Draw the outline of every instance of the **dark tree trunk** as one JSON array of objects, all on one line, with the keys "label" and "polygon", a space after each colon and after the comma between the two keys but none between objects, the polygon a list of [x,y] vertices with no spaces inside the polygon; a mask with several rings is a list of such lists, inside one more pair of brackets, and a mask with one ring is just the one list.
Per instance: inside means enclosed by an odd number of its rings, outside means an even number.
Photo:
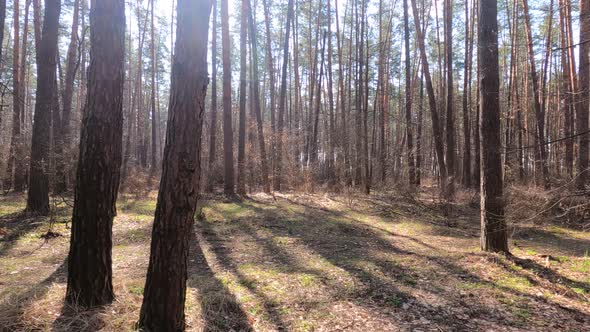
[{"label": "dark tree trunk", "polygon": [[247,0],[250,35],[251,47],[252,71],[253,75],[252,90],[253,107],[257,123],[257,132],[259,144],[261,163],[261,167],[263,187],[264,192],[270,193],[269,169],[268,164],[266,150],[266,146],[264,138],[263,121],[261,111],[259,89],[258,55],[256,32],[256,27],[252,13],[252,9],[249,0]]},{"label": "dark tree trunk", "polygon": [[194,218],[199,190],[201,137],[208,77],[207,70],[208,31],[212,0],[179,0],[177,7],[177,28],[175,49],[172,72],[171,92],[164,160],[152,235],[150,258],[139,323],[139,327],[147,331],[183,331],[185,327],[184,309],[186,294],[187,266],[189,247],[189,240],[193,231]]},{"label": "dark tree trunk", "polygon": [[49,176],[47,172],[49,163],[51,119],[51,113],[54,103],[54,95],[57,89],[56,80],[56,58],[58,50],[58,40],[59,18],[61,10],[61,0],[46,0],[42,35],[37,64],[37,84],[35,110],[32,138],[31,153],[29,187],[27,201],[27,211],[42,215],[47,215],[50,209],[49,204]]},{"label": "dark tree trunk", "polygon": [[578,173],[576,184],[579,189],[584,189],[588,181],[589,153],[589,143],[588,122],[589,114],[590,82],[590,45],[587,40],[590,40],[590,0],[580,0],[580,40],[581,40],[579,56],[579,97],[578,106],[576,109],[576,126],[579,144],[578,159],[578,165],[577,169]]},{"label": "dark tree trunk", "polygon": [[478,44],[479,59],[478,63],[481,81],[480,89],[481,101],[481,133],[482,137],[481,146],[482,155],[481,160],[482,179],[481,188],[481,249],[487,251],[508,253],[507,231],[504,216],[503,185],[502,171],[500,125],[499,80],[497,7],[497,0],[480,0],[478,19]]},{"label": "dark tree trunk", "polygon": [[282,145],[283,120],[286,106],[287,80],[287,68],[289,56],[288,51],[290,31],[290,25],[293,14],[293,0],[289,0],[288,5],[287,20],[283,52],[283,59],[279,105],[279,109],[277,125],[277,143],[275,167],[274,180],[273,186],[275,191],[280,191],[281,189],[282,156]]},{"label": "dark tree trunk", "polygon": [[224,190],[225,194],[230,195],[234,194],[234,178],[233,145],[232,114],[231,85],[231,71],[230,48],[229,21],[228,4],[228,0],[221,0],[222,41],[223,65],[223,133],[224,141],[223,145],[224,149]]},{"label": "dark tree trunk", "polygon": [[125,40],[125,5],[123,0],[91,0],[90,25],[91,30],[90,45],[91,62],[88,71],[87,98],[83,115],[78,166],[72,222],[72,231],[68,261],[68,285],[65,299],[68,303],[90,307],[111,303],[114,297],[112,283],[112,223],[115,215],[120,173],[122,136]]}]

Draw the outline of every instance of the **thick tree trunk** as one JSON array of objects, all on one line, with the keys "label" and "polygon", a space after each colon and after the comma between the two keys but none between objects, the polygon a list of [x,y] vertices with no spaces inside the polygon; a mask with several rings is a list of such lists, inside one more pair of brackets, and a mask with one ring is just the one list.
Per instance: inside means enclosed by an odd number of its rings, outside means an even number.
[{"label": "thick tree trunk", "polygon": [[39,51],[37,67],[37,84],[35,110],[32,138],[31,153],[29,187],[27,201],[27,211],[42,215],[47,215],[50,209],[49,204],[49,177],[48,173],[50,145],[51,115],[57,86],[55,83],[56,79],[56,58],[58,50],[58,40],[59,18],[61,10],[61,0],[46,0],[45,7],[43,28],[41,42],[38,49]]},{"label": "thick tree trunk", "polygon": [[194,218],[199,190],[201,137],[208,77],[207,72],[208,29],[212,0],[179,0],[177,8],[177,27],[174,62],[172,68],[171,94],[162,175],[152,234],[150,258],[139,323],[139,327],[147,331],[183,331],[185,327],[184,309],[186,294],[187,266],[189,250],[189,240],[193,231]]},{"label": "thick tree trunk", "polygon": [[90,307],[110,303],[114,297],[112,283],[112,227],[113,219],[116,214],[116,203],[118,192],[121,161],[125,41],[125,5],[123,0],[92,0],[90,17],[91,35],[91,62],[88,72],[88,89],[81,134],[80,148],[72,223],[72,231],[68,261],[68,285],[65,299],[68,303]]},{"label": "thick tree trunk", "polygon": [[223,134],[224,140],[223,144],[224,150],[224,190],[225,194],[230,195],[234,194],[234,177],[233,144],[232,115],[231,84],[231,70],[230,47],[229,22],[228,0],[221,0],[222,41],[223,65]]},{"label": "thick tree trunk", "polygon": [[478,45],[479,59],[478,63],[481,81],[479,92],[481,96],[481,133],[482,137],[481,146],[482,155],[481,162],[482,177],[481,190],[481,249],[487,251],[508,253],[507,231],[504,216],[503,185],[502,171],[500,125],[499,80],[497,7],[497,0],[480,0],[478,19]]}]

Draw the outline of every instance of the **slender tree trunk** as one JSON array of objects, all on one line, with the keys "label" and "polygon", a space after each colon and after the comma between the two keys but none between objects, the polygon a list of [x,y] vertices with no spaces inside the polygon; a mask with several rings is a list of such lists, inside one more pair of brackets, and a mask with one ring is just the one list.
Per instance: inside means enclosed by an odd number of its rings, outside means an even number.
[{"label": "slender tree trunk", "polygon": [[[568,49],[570,46],[566,31],[567,30],[566,21],[566,11],[564,3],[566,1],[560,0],[558,4],[559,6],[560,45],[562,49],[561,56],[561,63],[563,74],[562,83],[563,89],[562,96],[564,103],[565,112],[564,117],[564,137],[570,137],[574,131],[573,128],[573,113],[574,105],[573,101],[574,91],[571,83],[572,81],[570,77],[569,54]],[[565,140],[565,166],[568,177],[573,177],[574,155],[574,139],[569,138]]]},{"label": "slender tree trunk", "polygon": [[321,62],[319,72],[319,77],[317,80],[317,89],[318,93],[315,101],[313,127],[311,142],[310,157],[310,163],[315,167],[317,167],[318,155],[318,147],[319,125],[319,118],[321,106],[321,95],[322,87],[321,83],[323,78],[323,70],[325,57],[324,56],[325,45],[326,37],[326,33],[323,34],[321,53]]},{"label": "slender tree trunk", "polygon": [[404,28],[405,42],[404,46],[405,50],[405,111],[406,131],[407,153],[409,183],[411,187],[416,186],[416,180],[414,160],[413,134],[412,133],[412,116],[411,112],[412,108],[412,90],[410,58],[410,44],[408,10],[408,0],[404,0],[403,6],[404,16]]},{"label": "slender tree trunk", "polygon": [[327,173],[328,183],[332,186],[335,182],[335,171],[334,173],[335,165],[334,166],[335,158],[335,122],[334,105],[333,86],[332,63],[333,52],[332,41],[332,29],[331,31],[332,23],[331,0],[328,0],[328,23],[327,21],[328,28],[327,65],[326,76],[327,74],[328,96],[329,129],[327,136],[328,142],[329,140],[327,161],[328,165]]},{"label": "slender tree trunk", "polygon": [[503,185],[501,154],[500,115],[499,90],[500,89],[499,78],[497,10],[497,0],[480,0],[478,19],[478,41],[479,59],[478,64],[481,75],[481,83],[479,92],[481,96],[481,133],[482,137],[481,146],[482,155],[481,162],[482,177],[481,190],[481,247],[483,251],[501,252],[508,253],[507,231],[504,216]]},{"label": "slender tree trunk", "polygon": [[199,190],[201,137],[208,77],[207,72],[207,46],[209,18],[212,4],[211,0],[179,0],[177,8],[177,27],[174,62],[172,68],[171,94],[162,175],[154,222],[149,264],[139,322],[139,328],[148,331],[184,331],[185,326],[184,308],[185,304],[189,241],[193,230],[194,218]]},{"label": "slender tree trunk", "polygon": [[[0,0],[0,70],[2,67],[3,52],[4,38],[5,27],[6,9],[6,0]],[[1,120],[0,123],[1,125]]]},{"label": "slender tree trunk", "polygon": [[247,66],[247,5],[246,0],[241,0],[240,33],[240,75],[239,98],[239,122],[238,145],[238,157],[237,192],[242,195],[246,195],[245,180],[246,176],[245,169],[246,121],[246,114]]},{"label": "slender tree trunk", "polygon": [[346,185],[350,185],[351,181],[350,170],[350,162],[348,140],[347,131],[348,123],[347,125],[346,96],[345,81],[343,65],[343,43],[341,40],[338,11],[338,5],[337,0],[335,0],[336,31],[338,52],[338,82],[340,93],[340,103],[341,125],[340,131],[341,143],[341,149],[343,150],[344,168],[344,180]]},{"label": "slender tree trunk", "polygon": [[579,145],[577,169],[577,177],[576,186],[580,189],[584,189],[588,181],[589,153],[589,142],[588,123],[589,113],[590,81],[590,0],[580,0],[580,40],[579,65],[579,98],[578,103],[579,107],[576,108],[576,126]]},{"label": "slender tree trunk", "polygon": [[231,196],[234,192],[234,178],[233,145],[232,114],[231,85],[231,70],[230,47],[228,0],[221,0],[222,41],[223,65],[223,134],[224,140],[223,144],[224,150],[224,193]]},{"label": "slender tree trunk", "polygon": [[212,70],[211,79],[211,112],[210,127],[209,150],[208,166],[207,170],[209,175],[206,180],[207,184],[206,190],[209,192],[213,192],[214,179],[213,172],[217,158],[216,150],[217,146],[217,78],[217,60],[218,56],[217,45],[217,24],[218,18],[217,0],[213,0],[213,10],[212,37],[211,51],[212,49],[211,62],[211,72]]},{"label": "slender tree trunk", "polygon": [[287,73],[287,68],[289,56],[289,47],[290,25],[293,15],[293,0],[289,0],[288,5],[287,19],[283,53],[283,58],[280,93],[279,102],[279,109],[277,127],[277,143],[274,178],[273,188],[276,192],[281,190],[282,156],[283,139],[282,135],[283,131],[283,119],[286,107]]},{"label": "slender tree trunk", "polygon": [[19,0],[13,0],[13,59],[13,109],[12,128],[9,158],[7,168],[5,186],[7,188],[13,187],[15,192],[22,192],[24,189],[25,178],[23,157],[22,153],[21,120],[24,112],[23,107],[20,84],[20,43],[20,8]]},{"label": "slender tree trunk", "polygon": [[154,176],[158,170],[159,164],[157,148],[158,144],[157,129],[158,124],[156,120],[156,62],[155,37],[154,14],[154,0],[151,0],[151,27],[150,31],[151,35],[150,42],[151,64],[151,154],[150,173],[150,177]]},{"label": "slender tree trunk", "polygon": [[463,114],[463,132],[464,136],[463,161],[463,183],[467,188],[471,187],[471,144],[470,111],[468,101],[468,97],[470,93],[469,87],[469,83],[471,64],[470,41],[471,38],[469,26],[470,21],[469,14],[469,0],[465,0],[465,66],[464,71],[463,94],[462,98]]},{"label": "slender tree trunk", "polygon": [[455,146],[455,127],[454,123],[453,86],[453,59],[452,46],[453,42],[452,35],[453,28],[452,24],[453,8],[452,10],[453,0],[445,0],[444,10],[445,22],[446,75],[446,87],[447,91],[446,106],[446,139],[447,143],[446,158],[446,162],[448,181],[446,194],[448,198],[452,198],[454,196],[455,184],[455,161],[456,157]]},{"label": "slender tree trunk", "polygon": [[253,100],[254,111],[257,123],[257,133],[259,144],[261,163],[261,167],[263,187],[264,192],[270,193],[270,189],[269,170],[266,152],[265,138],[263,128],[263,121],[261,111],[259,89],[258,57],[258,53],[255,22],[252,13],[252,9],[249,0],[247,0],[248,14],[250,32],[251,50],[252,50],[251,55],[253,71],[253,76],[252,89],[253,93],[251,97]]},{"label": "slender tree trunk", "polygon": [[530,22],[528,4],[528,0],[522,0],[526,34],[527,38],[527,46],[529,57],[532,85],[533,83],[533,105],[535,112],[537,127],[536,133],[537,139],[536,143],[539,155],[538,168],[541,172],[542,176],[542,182],[545,188],[549,188],[550,184],[549,179],[545,141],[545,113],[541,106],[541,86],[540,86],[536,70],[532,36]]},{"label": "slender tree trunk", "polygon": [[51,112],[54,105],[54,96],[57,88],[56,81],[56,59],[58,52],[58,40],[59,18],[61,10],[61,0],[46,0],[45,5],[44,21],[41,42],[39,49],[37,68],[37,84],[35,110],[31,148],[30,177],[27,201],[27,211],[46,216],[49,212],[49,176],[47,172],[49,163],[51,120]]},{"label": "slender tree trunk", "polygon": [[274,68],[272,52],[271,33],[271,26],[272,18],[270,14],[270,10],[266,0],[263,0],[263,4],[265,20],[266,38],[266,65],[269,77],[269,82],[270,86],[268,87],[270,96],[270,108],[271,126],[272,134],[275,135],[276,125],[275,117],[276,105],[275,83],[276,77]]},{"label": "slender tree trunk", "polygon": [[[68,174],[64,158],[68,155],[72,146],[71,123],[72,104],[74,89],[74,83],[78,64],[77,62],[78,56],[77,52],[78,48],[78,33],[79,11],[79,0],[75,0],[70,37],[70,42],[68,48],[66,62],[66,70],[62,103],[63,103],[60,129],[61,143],[65,151],[60,156],[56,156],[60,161],[56,169],[56,188],[53,190],[59,193],[67,190],[68,181],[67,176]],[[56,134],[54,129],[54,136]]]},{"label": "slender tree trunk", "polygon": [[[416,33],[420,50],[422,66],[426,84],[426,90],[428,95],[433,133],[434,142],[440,175],[442,179],[443,188],[443,192],[447,192],[445,187],[447,180],[447,171],[444,154],[444,148],[440,126],[440,122],[438,112],[436,108],[436,100],[432,83],[425,47],[423,33],[420,29],[416,29]],[[414,19],[416,27],[421,27],[417,9],[416,0],[412,0],[412,6]]]},{"label": "slender tree trunk", "polygon": [[421,71],[420,84],[420,91],[419,104],[417,125],[416,142],[416,184],[418,187],[421,183],[422,167],[422,130],[423,108],[424,93],[423,84],[423,75]]},{"label": "slender tree trunk", "polygon": [[91,0],[90,24],[91,28],[91,62],[88,72],[88,90],[82,128],[72,223],[72,231],[68,261],[68,281],[66,299],[68,303],[90,307],[111,303],[114,297],[112,283],[112,225],[116,210],[121,160],[123,109],[124,67],[125,43],[125,5],[123,0]]}]

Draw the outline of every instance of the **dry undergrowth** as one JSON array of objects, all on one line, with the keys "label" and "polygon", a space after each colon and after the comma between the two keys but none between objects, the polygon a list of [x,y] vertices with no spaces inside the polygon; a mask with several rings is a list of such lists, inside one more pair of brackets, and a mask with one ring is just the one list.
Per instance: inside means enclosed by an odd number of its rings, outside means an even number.
[{"label": "dry undergrowth", "polygon": [[[258,330],[327,331],[345,330],[374,331],[524,330],[560,330],[583,331],[590,329],[590,233],[550,222],[549,215],[534,215],[529,211],[540,211],[547,201],[517,187],[510,194],[509,217],[513,258],[481,253],[478,249],[478,215],[476,194],[462,191],[451,205],[434,199],[431,190],[410,194],[382,192],[368,197],[354,192],[305,194],[285,193],[272,196],[257,194],[242,200],[229,200],[210,196],[202,202],[191,248],[186,312],[188,331]],[[18,196],[0,197],[0,280],[0,331],[131,331],[139,313],[149,249],[155,193],[143,195],[123,195],[114,227],[113,271],[117,299],[112,305],[88,311],[63,306],[68,238],[67,220],[70,210],[63,204],[55,206],[53,231],[62,235],[54,238],[41,238],[49,230],[49,219],[32,218],[21,214],[25,199]]]}]

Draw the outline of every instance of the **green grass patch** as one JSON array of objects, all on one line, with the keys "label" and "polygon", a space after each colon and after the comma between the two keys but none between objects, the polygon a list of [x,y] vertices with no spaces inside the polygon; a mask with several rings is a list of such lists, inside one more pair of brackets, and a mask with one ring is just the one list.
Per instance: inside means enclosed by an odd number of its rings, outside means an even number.
[{"label": "green grass patch", "polygon": [[519,291],[526,291],[532,287],[531,283],[528,279],[518,276],[510,275],[506,275],[495,281],[495,284],[498,286],[513,289]]},{"label": "green grass patch", "polygon": [[318,281],[316,276],[310,274],[304,273],[298,275],[299,282],[304,288],[308,288],[313,286],[317,284]]},{"label": "green grass patch", "polygon": [[215,202],[207,205],[203,207],[202,212],[204,219],[209,222],[222,221],[227,222],[231,221],[235,221],[238,219],[246,217],[251,217],[255,215],[255,212],[251,208],[244,204],[238,203],[229,203]]},{"label": "green grass patch", "polygon": [[140,296],[143,295],[143,290],[144,292],[143,286],[135,285],[133,285],[129,287],[129,293]]}]

